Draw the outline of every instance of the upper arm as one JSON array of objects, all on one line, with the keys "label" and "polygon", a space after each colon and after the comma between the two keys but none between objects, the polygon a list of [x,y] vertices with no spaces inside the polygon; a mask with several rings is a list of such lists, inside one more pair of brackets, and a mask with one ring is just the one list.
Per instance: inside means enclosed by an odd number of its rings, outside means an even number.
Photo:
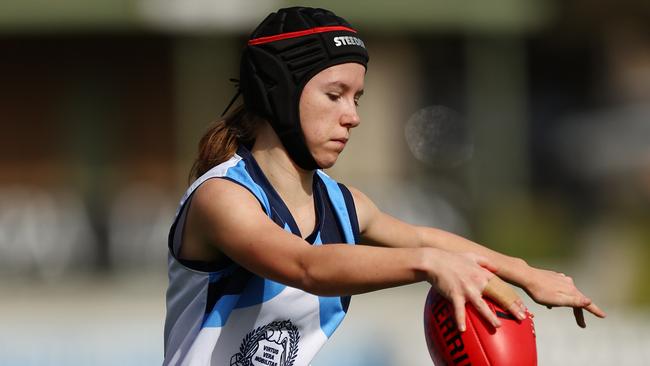
[{"label": "upper arm", "polygon": [[357,189],[348,186],[352,194],[357,212],[361,237],[364,244],[378,245],[389,247],[417,247],[421,245],[420,233],[418,227],[404,222],[381,211],[367,196]]},{"label": "upper arm", "polygon": [[300,287],[300,282],[304,269],[301,259],[303,251],[309,249],[309,244],[300,238],[282,229],[269,218],[261,208],[258,200],[244,187],[225,179],[212,179],[207,181],[198,188],[194,195],[192,206],[197,222],[196,228],[209,244],[214,246],[232,260],[255,274],[296,287]]},{"label": "upper arm", "polygon": [[[265,214],[256,198],[245,188],[233,182],[222,179],[213,179],[206,182],[195,192],[192,209],[196,212],[195,229],[212,245],[242,267],[262,277],[321,296],[335,296],[355,294],[419,281],[423,279],[422,251],[394,250],[344,244],[311,245],[297,236],[282,229]],[[374,233],[376,223],[365,227],[368,234]],[[372,207],[362,204],[361,209],[366,210]]]}]

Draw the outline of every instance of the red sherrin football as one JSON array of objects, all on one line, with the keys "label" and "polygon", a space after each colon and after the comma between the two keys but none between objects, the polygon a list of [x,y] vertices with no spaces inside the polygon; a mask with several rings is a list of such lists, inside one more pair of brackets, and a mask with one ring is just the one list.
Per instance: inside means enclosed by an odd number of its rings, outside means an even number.
[{"label": "red sherrin football", "polygon": [[457,328],[452,304],[432,288],[427,297],[424,312],[424,319],[425,337],[430,354],[435,366],[537,366],[536,338],[533,322],[529,314],[524,321],[520,321],[487,298],[483,298],[490,308],[498,317],[502,325],[496,329],[483,319],[473,306],[466,304],[466,331],[462,333]]}]

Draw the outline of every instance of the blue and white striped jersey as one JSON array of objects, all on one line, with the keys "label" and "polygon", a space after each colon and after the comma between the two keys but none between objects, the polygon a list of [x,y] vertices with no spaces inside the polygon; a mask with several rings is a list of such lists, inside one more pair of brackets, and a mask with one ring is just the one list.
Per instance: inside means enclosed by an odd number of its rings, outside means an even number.
[{"label": "blue and white striped jersey", "polygon": [[[191,185],[182,199],[169,235],[169,286],[167,292],[167,313],[165,325],[165,365],[196,365],[241,366],[248,365],[303,366],[308,364],[342,321],[349,304],[350,297],[321,297],[257,276],[233,262],[220,268],[212,268],[206,263],[190,263],[178,258],[187,209],[193,193],[202,183],[213,178],[229,179],[248,189],[259,201],[262,209],[279,227],[300,236],[298,228],[288,209],[266,178],[249,151],[241,146],[232,158],[210,170]],[[331,243],[356,244],[359,232],[356,214],[351,194],[346,187],[334,181],[321,171],[316,171],[314,179],[314,193],[317,216],[316,229],[307,239],[313,246]]]}]

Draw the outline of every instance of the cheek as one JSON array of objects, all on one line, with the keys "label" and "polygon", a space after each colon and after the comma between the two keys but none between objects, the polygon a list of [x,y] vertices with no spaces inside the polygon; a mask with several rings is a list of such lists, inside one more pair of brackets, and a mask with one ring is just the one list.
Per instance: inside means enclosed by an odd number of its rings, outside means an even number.
[{"label": "cheek", "polygon": [[323,115],[327,112],[329,107],[327,98],[312,92],[313,93],[304,93],[303,97],[300,102],[299,107],[300,116],[302,121],[317,120],[323,118]]},{"label": "cheek", "polygon": [[314,104],[312,101],[313,97],[308,93],[304,91],[299,104],[299,115],[301,127],[305,133],[313,123],[313,119],[317,118],[318,113]]},{"label": "cheek", "polygon": [[331,118],[332,108],[327,105],[327,101],[320,101],[313,96],[310,98],[301,100],[300,109],[300,119],[301,125],[305,139],[308,143],[318,143],[327,138],[327,121]]},{"label": "cheek", "polygon": [[303,124],[303,132],[305,139],[311,149],[316,146],[314,145],[318,145],[327,139],[327,135],[322,126],[323,124],[317,120],[313,120],[308,125]]}]

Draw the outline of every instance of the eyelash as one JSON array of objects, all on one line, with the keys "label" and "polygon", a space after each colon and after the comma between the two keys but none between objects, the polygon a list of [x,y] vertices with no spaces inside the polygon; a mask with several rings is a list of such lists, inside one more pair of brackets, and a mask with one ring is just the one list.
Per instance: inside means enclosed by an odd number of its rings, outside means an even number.
[{"label": "eyelash", "polygon": [[[336,94],[332,94],[328,93],[327,95],[331,101],[336,101],[341,98],[341,96]],[[355,106],[359,106],[359,98],[354,97],[356,98],[354,100]]]},{"label": "eyelash", "polygon": [[336,100],[340,99],[340,95],[336,94],[334,94],[328,93],[327,95],[331,101],[338,101]]}]

